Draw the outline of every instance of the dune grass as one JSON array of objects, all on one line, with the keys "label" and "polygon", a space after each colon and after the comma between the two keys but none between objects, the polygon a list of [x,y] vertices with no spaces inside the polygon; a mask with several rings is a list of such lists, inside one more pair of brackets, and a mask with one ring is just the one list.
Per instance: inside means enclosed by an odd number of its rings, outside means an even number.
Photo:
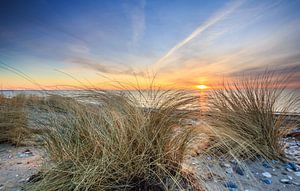
[{"label": "dune grass", "polygon": [[[208,101],[208,113],[206,120],[216,135],[216,143],[212,146],[211,151],[215,154],[219,153],[242,157],[254,157],[259,155],[269,159],[273,159],[284,158],[284,146],[283,138],[292,130],[300,126],[288,120],[287,112],[294,107],[299,106],[299,98],[292,94],[285,94],[286,87],[285,84],[288,80],[290,76],[276,75],[270,73],[266,73],[262,75],[253,77],[243,77],[235,79],[233,82],[224,83],[222,89],[215,89],[211,91]],[[279,102],[284,99],[284,103]]]},{"label": "dune grass", "polygon": [[46,190],[50,191],[63,190],[169,190],[192,188],[201,191],[201,187],[193,174],[182,170],[181,166],[190,142],[194,137],[193,129],[185,125],[185,121],[195,117],[196,113],[197,98],[179,91],[162,91],[149,90],[146,94],[138,90],[134,95],[130,92],[123,92],[93,91],[87,96],[100,104],[91,106],[71,100],[63,99],[64,106],[68,106],[67,112],[64,116],[59,114],[49,119],[50,126],[44,127],[50,129],[43,137],[46,143],[45,148],[53,163],[42,171],[32,184],[28,185],[28,190]]},{"label": "dune grass", "polygon": [[25,110],[25,105],[26,99],[24,95],[18,95],[14,97],[10,98],[7,98],[2,95],[0,95],[0,132],[1,130],[0,137],[0,143],[11,143],[16,145],[20,145],[27,138],[31,135],[31,134],[30,130],[26,127],[28,126],[28,121],[27,116]]},{"label": "dune grass", "polygon": [[42,96],[30,95],[27,96],[27,105],[33,109],[34,109],[46,112],[53,112],[66,113],[68,109],[75,101],[73,98],[64,96],[57,94],[46,94]]}]

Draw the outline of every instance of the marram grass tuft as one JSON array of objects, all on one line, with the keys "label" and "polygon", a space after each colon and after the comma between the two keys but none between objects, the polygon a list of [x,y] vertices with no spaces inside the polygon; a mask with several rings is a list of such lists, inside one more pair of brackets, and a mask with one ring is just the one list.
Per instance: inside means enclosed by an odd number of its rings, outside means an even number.
[{"label": "marram grass tuft", "polygon": [[28,127],[28,121],[25,109],[25,105],[26,99],[24,95],[18,95],[14,97],[10,98],[5,97],[2,95],[0,95],[0,132],[1,130],[0,137],[0,143],[11,143],[17,145],[23,144],[24,140],[32,135],[32,133]]},{"label": "marram grass tuft", "polygon": [[201,187],[197,182],[193,174],[181,171],[181,166],[190,141],[194,138],[193,129],[185,125],[185,121],[194,118],[197,113],[197,98],[179,91],[160,91],[150,90],[146,92],[137,91],[134,95],[129,92],[92,91],[88,97],[100,104],[90,105],[67,99],[61,100],[69,103],[63,104],[68,107],[66,115],[59,114],[49,119],[50,126],[42,127],[49,129],[43,136],[46,143],[45,147],[53,163],[42,171],[33,183],[26,188],[33,191],[41,190],[54,191],[60,190],[64,191],[87,190],[93,191],[104,190],[181,190],[191,188],[201,191]]},{"label": "marram grass tuft", "polygon": [[219,89],[215,89],[211,91],[208,101],[208,114],[206,120],[211,127],[212,131],[214,131],[216,136],[216,142],[211,149],[213,154],[228,154],[233,156],[246,157],[254,157],[258,155],[271,159],[284,158],[284,144],[283,139],[290,131],[299,127],[300,125],[288,120],[287,112],[294,108],[299,106],[299,97],[297,97],[291,92],[287,94],[285,84],[290,76],[279,75],[275,75],[267,72],[261,76],[237,78],[232,83],[223,84],[223,88]]}]

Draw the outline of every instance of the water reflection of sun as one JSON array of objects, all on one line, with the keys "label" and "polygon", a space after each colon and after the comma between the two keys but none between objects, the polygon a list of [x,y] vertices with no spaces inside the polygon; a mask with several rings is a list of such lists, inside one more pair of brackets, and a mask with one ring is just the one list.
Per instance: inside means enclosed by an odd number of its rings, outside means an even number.
[{"label": "water reflection of sun", "polygon": [[206,85],[202,84],[194,86],[198,91],[196,91],[198,96],[199,96],[199,100],[198,98],[199,102],[200,110],[203,112],[207,110],[206,108],[207,106],[207,95],[209,90],[208,90],[210,87]]},{"label": "water reflection of sun", "polygon": [[202,85],[197,85],[196,88],[202,90],[209,88],[208,87],[208,86],[201,84]]}]

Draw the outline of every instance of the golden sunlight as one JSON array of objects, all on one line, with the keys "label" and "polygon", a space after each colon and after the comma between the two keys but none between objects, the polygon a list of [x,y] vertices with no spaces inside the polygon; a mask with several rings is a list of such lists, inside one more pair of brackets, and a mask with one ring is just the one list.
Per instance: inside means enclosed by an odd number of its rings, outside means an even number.
[{"label": "golden sunlight", "polygon": [[208,86],[201,84],[202,85],[197,85],[196,88],[202,90],[209,88],[208,87]]}]

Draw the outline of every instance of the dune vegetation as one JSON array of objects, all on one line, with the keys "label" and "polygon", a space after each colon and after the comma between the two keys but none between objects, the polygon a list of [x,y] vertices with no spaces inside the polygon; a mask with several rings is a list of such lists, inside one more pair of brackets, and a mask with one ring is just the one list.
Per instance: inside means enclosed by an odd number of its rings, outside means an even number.
[{"label": "dune vegetation", "polygon": [[264,75],[249,77],[240,77],[230,82],[224,83],[221,89],[212,90],[208,99],[208,112],[205,120],[209,125],[216,136],[215,143],[211,148],[213,154],[227,154],[243,158],[261,156],[268,159],[283,159],[285,144],[282,139],[291,131],[299,128],[299,124],[289,120],[288,112],[299,106],[299,97],[292,93],[286,94],[286,87],[285,85],[290,76],[282,75],[276,75],[269,73],[262,74]]},{"label": "dune vegetation", "polygon": [[[23,145],[32,144],[34,141],[34,136],[42,134],[45,132],[45,129],[38,129],[30,125],[30,119],[29,114],[31,109],[33,108],[46,111],[67,112],[64,110],[68,107],[64,105],[65,101],[63,101],[72,99],[57,95],[48,95],[47,97],[43,97],[32,95],[18,94],[12,97],[5,97],[4,95],[0,95],[0,132],[1,130],[0,139],[0,143],[11,143],[15,145]],[[31,120],[42,121],[37,119],[33,119]]]},{"label": "dune vegetation", "polygon": [[1,130],[0,139],[0,143],[11,143],[17,145],[18,145],[22,144],[25,139],[31,136],[32,132],[27,128],[28,126],[28,120],[25,109],[25,105],[26,99],[24,95],[18,95],[12,98],[7,98],[2,95],[0,95],[0,132]]},{"label": "dune vegetation", "polygon": [[140,98],[145,98],[143,104],[147,102],[148,108],[143,107],[133,94],[121,92],[91,92],[89,97],[97,101],[100,105],[89,106],[82,103],[66,99],[64,105],[68,107],[68,114],[63,116],[55,116],[49,119],[51,125],[43,128],[49,129],[49,133],[43,136],[46,143],[45,147],[53,162],[53,166],[42,171],[34,184],[30,185],[30,190],[103,190],[165,190],[184,189],[181,187],[191,187],[197,190],[201,189],[192,173],[181,171],[181,165],[190,142],[194,136],[193,130],[183,122],[196,116],[198,110],[184,110],[187,106],[196,105],[196,97],[180,92],[173,92],[169,91],[159,92],[149,91],[147,95],[138,92]]}]

